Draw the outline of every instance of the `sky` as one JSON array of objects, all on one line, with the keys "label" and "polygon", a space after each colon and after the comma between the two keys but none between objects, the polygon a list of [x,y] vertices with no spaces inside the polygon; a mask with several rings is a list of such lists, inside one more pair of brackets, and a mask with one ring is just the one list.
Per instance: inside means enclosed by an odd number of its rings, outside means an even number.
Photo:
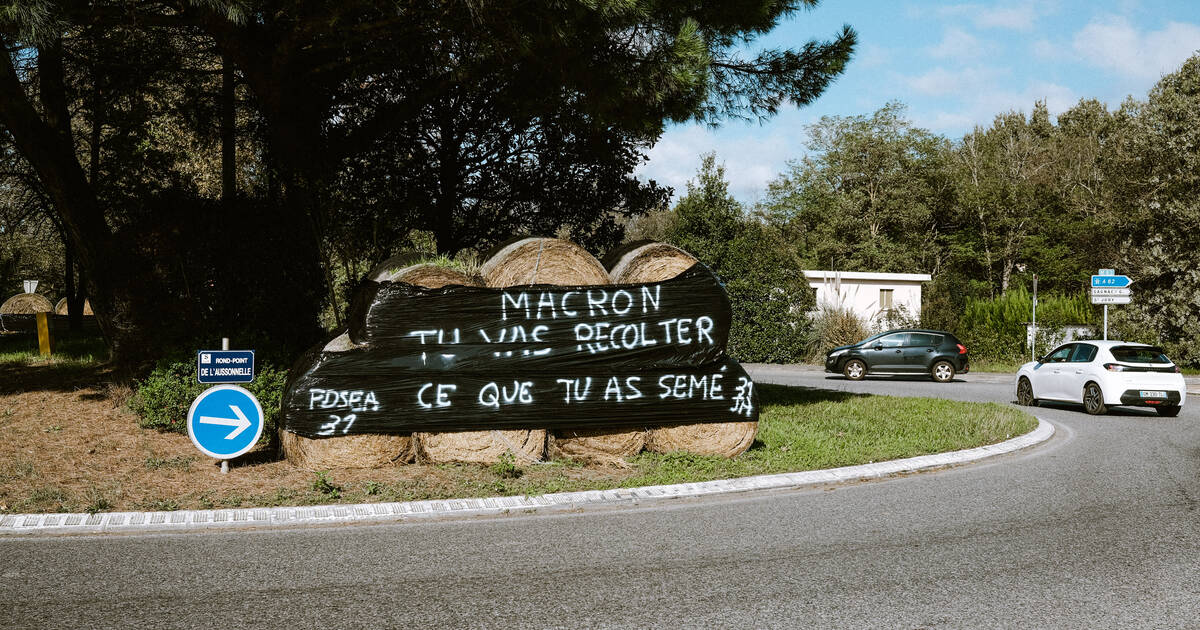
[{"label": "sky", "polygon": [[954,2],[950,1],[825,0],[814,10],[797,13],[750,48],[800,48],[807,40],[830,40],[848,23],[859,35],[855,55],[843,74],[816,101],[803,109],[790,105],[765,123],[724,122],[717,130],[701,124],[672,125],[650,152],[637,176],[674,187],[676,199],[686,192],[686,181],[694,179],[702,154],[713,151],[725,166],[732,194],[745,204],[760,200],[769,182],[787,169],[787,163],[805,156],[806,127],[824,117],[869,115],[893,99],[907,105],[907,117],[917,126],[955,140],[978,126],[989,126],[997,114],[1009,111],[1030,112],[1035,102],[1044,99],[1052,116],[1067,110],[1083,98],[1095,98],[1115,110],[1128,95],[1142,100],[1161,76],[1177,70],[1183,61],[1200,50],[1200,0],[1070,0]]}]

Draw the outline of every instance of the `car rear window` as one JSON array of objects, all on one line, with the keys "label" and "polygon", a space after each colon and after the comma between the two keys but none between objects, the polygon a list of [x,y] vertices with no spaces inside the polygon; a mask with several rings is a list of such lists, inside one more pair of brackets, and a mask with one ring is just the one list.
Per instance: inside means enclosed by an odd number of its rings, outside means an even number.
[{"label": "car rear window", "polygon": [[1172,363],[1161,348],[1149,346],[1115,346],[1110,350],[1115,360],[1124,362],[1135,363],[1154,363],[1167,364]]},{"label": "car rear window", "polygon": [[942,342],[942,336],[928,333],[909,333],[909,346],[933,346],[939,346]]},{"label": "car rear window", "polygon": [[1089,344],[1077,344],[1074,349],[1070,359],[1071,362],[1090,362],[1094,359],[1098,349],[1096,346]]}]

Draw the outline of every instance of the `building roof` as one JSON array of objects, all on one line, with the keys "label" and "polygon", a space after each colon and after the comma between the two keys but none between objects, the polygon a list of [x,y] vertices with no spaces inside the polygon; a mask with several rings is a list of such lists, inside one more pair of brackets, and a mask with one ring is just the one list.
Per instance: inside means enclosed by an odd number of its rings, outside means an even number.
[{"label": "building roof", "polygon": [[859,280],[885,282],[928,282],[932,279],[930,274],[909,273],[855,272],[819,270],[803,270],[804,275],[810,280]]}]

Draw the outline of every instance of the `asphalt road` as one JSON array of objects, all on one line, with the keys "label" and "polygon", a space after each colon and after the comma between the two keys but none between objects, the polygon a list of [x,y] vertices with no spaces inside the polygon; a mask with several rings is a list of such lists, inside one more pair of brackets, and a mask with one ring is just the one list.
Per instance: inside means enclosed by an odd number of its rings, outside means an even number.
[{"label": "asphalt road", "polygon": [[[358,628],[363,627],[530,628],[765,627],[961,628],[965,627],[1200,628],[1200,414],[1195,403],[1173,420],[1134,410],[1094,418],[1070,407],[1041,407],[1035,412],[1058,429],[1055,438],[1033,449],[957,468],[872,482],[547,515],[322,529],[0,540],[0,627]],[[952,384],[892,378],[851,383],[818,373],[754,369],[755,379],[882,393],[1003,401],[1014,398],[1010,381],[969,374]]]}]

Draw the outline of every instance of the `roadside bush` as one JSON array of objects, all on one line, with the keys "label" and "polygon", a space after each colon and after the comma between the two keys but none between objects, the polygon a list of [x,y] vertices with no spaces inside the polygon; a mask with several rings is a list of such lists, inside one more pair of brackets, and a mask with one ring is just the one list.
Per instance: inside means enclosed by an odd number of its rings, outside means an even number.
[{"label": "roadside bush", "polygon": [[[960,323],[960,330],[955,333],[975,357],[998,361],[1017,361],[1025,357],[1027,350],[1027,325],[1032,319],[1032,295],[1022,287],[1009,291],[1000,297],[989,299],[968,299]],[[1048,349],[1054,341],[1054,329],[1073,324],[1093,325],[1096,318],[1095,309],[1085,292],[1073,295],[1041,294],[1038,301],[1038,349]]]},{"label": "roadside bush", "polygon": [[826,353],[836,347],[855,343],[864,339],[870,334],[867,324],[849,308],[824,303],[813,319],[813,330],[807,352],[807,358],[810,363],[823,364]]},{"label": "roadside bush", "polygon": [[[145,428],[168,432],[186,433],[186,417],[192,403],[196,397],[212,385],[197,383],[195,354],[186,359],[164,359],[143,379],[136,382],[136,390],[127,403],[129,408],[139,416],[138,425]],[[264,423],[262,442],[267,443],[273,441],[280,411],[282,394],[287,378],[287,371],[268,363],[255,366],[256,372],[253,382],[242,385],[258,399],[263,409]]]}]

